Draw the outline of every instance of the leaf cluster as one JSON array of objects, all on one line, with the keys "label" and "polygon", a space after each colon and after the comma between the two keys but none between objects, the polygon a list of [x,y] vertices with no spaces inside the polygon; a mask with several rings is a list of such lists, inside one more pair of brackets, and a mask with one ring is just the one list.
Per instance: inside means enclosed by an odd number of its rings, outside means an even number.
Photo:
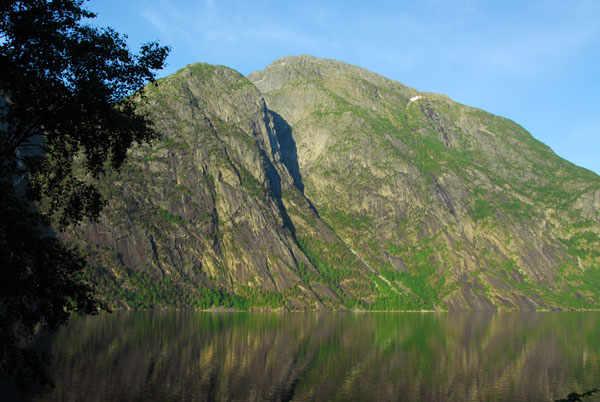
[{"label": "leaf cluster", "polygon": [[0,141],[0,155],[3,159],[18,158],[22,169],[29,175],[31,199],[46,200],[44,212],[63,226],[80,221],[85,216],[96,218],[102,209],[103,201],[92,181],[104,172],[106,160],[116,170],[123,164],[128,149],[135,143],[147,142],[158,136],[151,122],[134,110],[138,96],[130,96],[147,82],[155,79],[155,70],[163,67],[169,48],[153,43],[143,45],[138,54],[133,54],[126,45],[125,38],[110,28],[99,28],[83,24],[82,18],[93,18],[94,14],[81,8],[83,2],[62,0],[49,2],[41,0],[4,1],[0,7],[0,87],[0,116],[2,120],[2,137]]},{"label": "leaf cluster", "polygon": [[43,388],[51,383],[44,370],[48,358],[28,349],[28,345],[40,329],[51,331],[65,323],[73,312],[86,314],[95,313],[100,306],[95,297],[91,286],[81,278],[86,261],[74,251],[66,247],[60,240],[45,233],[40,216],[25,199],[15,194],[9,183],[3,180],[0,184],[0,191],[3,195],[0,200],[0,377],[14,378],[17,386],[25,391],[35,384]]},{"label": "leaf cluster", "polygon": [[136,55],[128,49],[125,38],[110,28],[99,28],[83,23],[96,15],[84,9],[82,0],[5,0],[0,3],[0,177],[0,334],[0,377],[13,379],[21,389],[49,385],[49,379],[45,374],[46,357],[28,349],[28,345],[40,329],[53,330],[65,323],[72,312],[91,313],[102,307],[95,298],[93,288],[84,279],[85,260],[63,244],[49,228],[50,222],[61,228],[80,222],[85,217],[96,219],[105,204],[95,183],[109,165],[116,170],[121,167],[131,146],[157,137],[157,132],[144,115],[136,111],[136,103],[144,94],[139,88],[155,79],[155,70],[162,68],[170,48],[147,42]]}]

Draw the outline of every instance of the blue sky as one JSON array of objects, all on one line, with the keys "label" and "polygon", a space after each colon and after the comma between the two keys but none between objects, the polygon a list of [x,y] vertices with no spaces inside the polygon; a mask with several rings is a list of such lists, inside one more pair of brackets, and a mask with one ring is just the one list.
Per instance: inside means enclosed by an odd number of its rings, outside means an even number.
[{"label": "blue sky", "polygon": [[340,60],[363,67],[422,91],[445,93],[454,100],[516,121],[560,155],[576,164],[600,173],[600,0],[522,0],[518,1],[470,0],[361,1],[179,0],[90,0],[85,7],[99,14],[94,24],[111,27],[128,35],[132,49],[144,41],[157,40],[172,47],[167,67],[160,75],[167,75],[190,63],[201,62],[226,65],[246,75],[283,56],[305,54]]}]

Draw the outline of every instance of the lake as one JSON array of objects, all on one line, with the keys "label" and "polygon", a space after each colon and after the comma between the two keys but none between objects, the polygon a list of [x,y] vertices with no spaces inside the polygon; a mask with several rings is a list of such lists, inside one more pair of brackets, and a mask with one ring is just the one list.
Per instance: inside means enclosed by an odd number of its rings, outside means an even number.
[{"label": "lake", "polygon": [[[180,312],[119,312],[75,319],[52,338],[53,372],[57,387],[41,401],[417,401],[552,401],[574,391],[581,392],[600,387],[600,312],[478,313],[234,313]],[[583,401],[600,400],[597,394]]]}]

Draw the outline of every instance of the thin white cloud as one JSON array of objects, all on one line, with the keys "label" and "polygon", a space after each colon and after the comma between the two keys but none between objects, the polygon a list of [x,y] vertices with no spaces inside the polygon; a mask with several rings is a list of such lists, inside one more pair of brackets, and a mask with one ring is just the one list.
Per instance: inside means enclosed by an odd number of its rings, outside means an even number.
[{"label": "thin white cloud", "polygon": [[[205,45],[222,47],[233,46],[251,46],[263,40],[266,47],[275,44],[281,47],[304,48],[322,47],[324,42],[332,46],[331,42],[302,29],[303,24],[298,25],[288,24],[273,16],[261,14],[264,8],[237,3],[233,4],[209,1],[196,2],[185,8],[180,5],[175,6],[162,0],[156,0],[148,3],[146,8],[142,15],[148,21],[167,38],[184,35],[194,47]],[[332,11],[324,6],[315,7],[315,13],[306,13],[312,17],[312,23],[326,25],[328,16],[332,15]]]},{"label": "thin white cloud", "polygon": [[264,25],[244,30],[242,36],[246,39],[250,39],[270,41],[283,45],[290,46],[294,48],[303,47],[313,47],[316,45],[322,45],[329,40],[325,40],[316,35],[312,35],[308,33],[301,32],[292,28],[284,27],[275,25],[267,26]]},{"label": "thin white cloud", "polygon": [[156,28],[160,33],[163,40],[169,42],[178,38],[191,39],[189,27],[190,22],[185,13],[185,8],[182,9],[181,5],[163,0],[147,1],[140,14],[142,18],[146,20]]},{"label": "thin white cloud", "polygon": [[482,62],[497,67],[502,71],[509,74],[521,76],[537,74],[542,71],[551,69],[561,65],[569,60],[571,55],[583,48],[594,36],[595,30],[591,28],[574,29],[569,27],[559,31],[534,32],[524,33],[522,37],[512,36],[512,40],[496,44],[489,49],[484,50],[481,55]]},{"label": "thin white cloud", "polygon": [[142,11],[141,16],[146,20],[152,24],[162,35],[169,35],[170,31],[168,26],[166,22],[162,20],[162,19],[154,9],[147,9]]}]

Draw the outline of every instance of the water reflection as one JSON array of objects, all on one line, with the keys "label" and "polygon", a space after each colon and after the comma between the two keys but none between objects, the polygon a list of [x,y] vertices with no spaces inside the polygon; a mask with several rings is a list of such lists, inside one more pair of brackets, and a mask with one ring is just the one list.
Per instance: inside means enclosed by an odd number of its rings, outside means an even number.
[{"label": "water reflection", "polygon": [[148,401],[152,400],[173,401],[260,401],[267,400],[290,401],[375,401],[419,401],[423,400],[484,401],[550,401],[574,391],[582,391],[600,386],[600,313],[462,314],[344,314],[324,313],[288,314],[136,312],[110,314],[74,320],[53,339],[55,390],[43,400],[52,401]]}]

